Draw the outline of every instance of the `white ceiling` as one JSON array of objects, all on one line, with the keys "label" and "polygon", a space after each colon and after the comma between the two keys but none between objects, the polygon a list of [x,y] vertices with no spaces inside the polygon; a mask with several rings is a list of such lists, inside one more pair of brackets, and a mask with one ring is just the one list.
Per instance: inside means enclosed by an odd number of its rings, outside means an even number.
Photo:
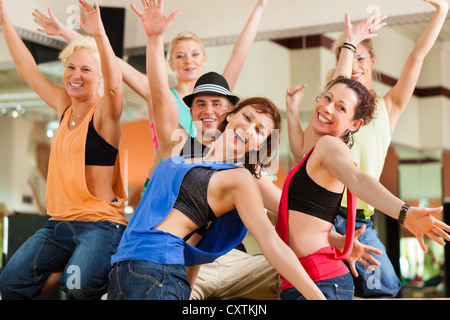
[{"label": "white ceiling", "polygon": [[[392,25],[423,21],[430,18],[430,13],[435,10],[423,0],[377,0],[374,4],[374,0],[317,0],[313,2],[305,0],[269,0],[260,25],[258,37],[262,39],[284,38],[312,34],[319,34],[332,31],[343,30],[343,21],[345,12],[349,11],[354,21],[365,19],[372,8],[379,8],[383,14],[388,16],[388,23]],[[217,42],[228,43],[232,42],[238,35],[256,4],[256,0],[165,0],[165,7],[166,15],[176,10],[181,12],[167,32],[167,39],[172,39],[178,32],[188,30],[193,31],[204,39]],[[63,22],[72,18],[77,0],[5,0],[4,4],[14,25],[26,31],[36,32],[36,26],[31,15],[34,9],[38,9],[44,12],[51,8],[55,16]],[[126,9],[125,20],[124,47],[128,49],[145,46],[146,38],[138,16],[130,8],[130,2],[141,7],[141,0],[98,0],[99,6],[121,7]]]}]

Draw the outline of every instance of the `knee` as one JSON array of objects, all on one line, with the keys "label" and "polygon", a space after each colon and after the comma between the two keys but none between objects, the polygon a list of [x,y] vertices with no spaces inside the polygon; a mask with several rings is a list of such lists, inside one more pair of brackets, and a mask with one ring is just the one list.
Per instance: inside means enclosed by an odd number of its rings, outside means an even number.
[{"label": "knee", "polygon": [[0,296],[2,300],[30,300],[34,297],[30,296],[27,296],[28,291],[15,285],[10,281],[8,281],[8,277],[6,277],[3,273],[0,279]]},{"label": "knee", "polygon": [[91,290],[75,289],[64,289],[65,293],[67,294],[67,298],[70,300],[100,300],[102,297],[106,292],[101,292],[99,291],[95,292]]},{"label": "knee", "polygon": [[68,299],[73,300],[97,300],[101,299],[103,295],[107,292],[107,283],[90,281],[82,282],[71,282],[70,279],[64,283],[63,290],[66,294]]}]

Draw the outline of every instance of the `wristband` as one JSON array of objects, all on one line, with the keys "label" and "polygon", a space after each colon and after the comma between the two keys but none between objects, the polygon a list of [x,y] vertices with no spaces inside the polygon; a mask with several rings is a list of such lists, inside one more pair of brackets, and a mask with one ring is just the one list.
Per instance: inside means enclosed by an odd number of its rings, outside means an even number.
[{"label": "wristband", "polygon": [[355,50],[356,50],[356,48],[353,44],[345,42],[344,41],[343,45],[349,46]]},{"label": "wristband", "polygon": [[341,49],[344,48],[351,50],[355,56],[357,53],[355,47],[353,45],[346,43],[344,43],[341,47]]},{"label": "wristband", "polygon": [[409,205],[405,204],[404,204],[401,209],[400,212],[398,219],[397,219],[400,224],[403,225],[406,217],[407,212],[410,207]]}]

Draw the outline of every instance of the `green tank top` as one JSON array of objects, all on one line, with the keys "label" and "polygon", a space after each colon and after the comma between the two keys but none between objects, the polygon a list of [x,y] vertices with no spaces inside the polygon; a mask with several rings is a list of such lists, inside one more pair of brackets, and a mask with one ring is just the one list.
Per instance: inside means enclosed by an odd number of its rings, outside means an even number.
[{"label": "green tank top", "polygon": [[[354,144],[351,150],[353,156],[353,160],[357,163],[359,169],[364,172],[379,180],[381,174],[384,166],[385,159],[391,140],[391,134],[389,117],[386,108],[385,102],[383,96],[377,94],[375,117],[370,123],[361,127],[358,132],[354,134]],[[373,207],[358,198],[357,205],[357,209],[362,209],[367,219],[373,213]],[[342,203],[342,206],[347,207],[347,200],[344,192]]]},{"label": "green tank top", "polygon": [[179,96],[175,88],[171,88],[171,91],[175,97],[177,102],[179,121],[178,121],[181,126],[189,133],[192,138],[196,137],[197,131],[193,121],[192,118],[189,108],[187,107]]}]

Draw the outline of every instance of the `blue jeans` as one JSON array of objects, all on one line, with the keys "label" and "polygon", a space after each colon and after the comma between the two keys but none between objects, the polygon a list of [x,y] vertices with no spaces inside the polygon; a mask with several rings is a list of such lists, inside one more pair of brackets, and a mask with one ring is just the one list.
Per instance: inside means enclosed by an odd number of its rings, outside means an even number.
[{"label": "blue jeans", "polygon": [[0,277],[0,292],[3,299],[31,299],[39,295],[51,273],[64,271],[59,280],[69,299],[100,299],[106,293],[108,284],[108,275],[111,269],[110,262],[111,256],[115,253],[126,226],[108,221],[98,222],[70,221],[61,221],[49,220],[44,227],[39,230],[24,243],[10,259]]},{"label": "blue jeans", "polygon": [[[327,300],[352,300],[354,291],[353,290],[353,283],[352,276],[348,273],[341,276],[334,278],[326,280],[316,282],[316,284],[325,296]],[[306,300],[304,296],[295,288],[288,288],[290,289],[283,290],[280,294],[280,298],[283,300]]]},{"label": "blue jeans", "polygon": [[[373,222],[369,219],[360,219],[356,218],[355,230],[359,229],[365,224],[367,230],[357,239],[363,244],[368,245],[380,249],[383,255],[372,254],[381,264],[380,268],[375,266],[374,272],[369,270],[359,263],[355,264],[359,276],[354,278],[355,292],[355,296],[369,298],[383,298],[396,297],[401,288],[401,284],[400,280],[396,274],[392,264],[386,253],[386,248],[377,236],[376,232],[373,228]],[[341,208],[340,213],[337,217],[334,223],[333,230],[342,235],[346,234],[346,208]]]},{"label": "blue jeans", "polygon": [[108,300],[188,300],[191,292],[191,288],[188,281],[184,265],[178,264],[162,265],[148,261],[132,260],[115,263],[109,276],[110,280],[108,291]]}]

